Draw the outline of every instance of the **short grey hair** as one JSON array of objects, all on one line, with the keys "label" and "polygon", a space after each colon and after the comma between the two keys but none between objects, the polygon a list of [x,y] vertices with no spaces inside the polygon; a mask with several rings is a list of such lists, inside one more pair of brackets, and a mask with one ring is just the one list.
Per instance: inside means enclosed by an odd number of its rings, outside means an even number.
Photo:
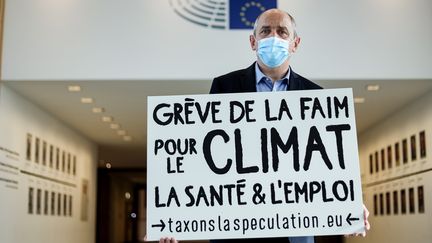
[{"label": "short grey hair", "polygon": [[[285,11],[283,11],[290,19],[293,29],[294,33],[294,37],[295,39],[298,35],[297,34],[296,26],[296,22],[294,18],[287,12]],[[256,19],[254,23],[253,30],[253,35],[256,36],[256,32],[258,24],[260,18],[264,12],[260,14]]]}]

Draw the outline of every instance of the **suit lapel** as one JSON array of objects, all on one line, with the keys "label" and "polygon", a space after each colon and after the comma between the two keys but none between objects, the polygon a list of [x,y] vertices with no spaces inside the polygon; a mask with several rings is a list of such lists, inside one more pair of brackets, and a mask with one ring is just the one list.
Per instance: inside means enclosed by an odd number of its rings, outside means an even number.
[{"label": "suit lapel", "polygon": [[297,74],[291,69],[290,73],[289,82],[288,87],[287,85],[287,90],[302,90],[301,83]]},{"label": "suit lapel", "polygon": [[245,69],[245,71],[242,76],[241,83],[241,90],[243,90],[245,92],[256,92],[256,80],[255,67],[255,63],[252,64],[252,65]]}]

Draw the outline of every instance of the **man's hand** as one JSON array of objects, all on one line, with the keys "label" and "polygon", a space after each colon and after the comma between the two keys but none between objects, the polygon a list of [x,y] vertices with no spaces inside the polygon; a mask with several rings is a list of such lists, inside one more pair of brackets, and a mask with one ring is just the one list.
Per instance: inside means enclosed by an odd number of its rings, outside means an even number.
[{"label": "man's hand", "polygon": [[159,241],[159,243],[178,243],[178,242],[175,238],[171,237],[163,237],[165,238],[161,238]]},{"label": "man's hand", "polygon": [[366,235],[366,231],[369,230],[370,230],[370,224],[368,220],[369,214],[369,212],[365,205],[363,203],[363,211],[364,215],[363,213],[364,219],[365,229],[364,231],[360,233],[356,233],[348,235],[344,235],[348,237],[349,236],[361,236],[365,237]]},{"label": "man's hand", "polygon": [[[178,242],[175,238],[171,237],[162,237],[164,238],[160,238],[159,243],[178,243]],[[147,237],[145,234],[144,241],[147,241]]]}]

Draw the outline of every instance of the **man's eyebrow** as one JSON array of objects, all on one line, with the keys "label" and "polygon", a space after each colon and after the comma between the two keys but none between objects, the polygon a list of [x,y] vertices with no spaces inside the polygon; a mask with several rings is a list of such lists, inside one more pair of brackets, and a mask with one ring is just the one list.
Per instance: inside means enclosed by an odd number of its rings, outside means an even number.
[{"label": "man's eyebrow", "polygon": [[[278,26],[275,28],[280,29],[284,29],[288,30],[289,28],[286,26]],[[267,26],[263,26],[259,29],[263,30],[261,29],[270,29],[273,27],[269,26],[265,25]]]}]

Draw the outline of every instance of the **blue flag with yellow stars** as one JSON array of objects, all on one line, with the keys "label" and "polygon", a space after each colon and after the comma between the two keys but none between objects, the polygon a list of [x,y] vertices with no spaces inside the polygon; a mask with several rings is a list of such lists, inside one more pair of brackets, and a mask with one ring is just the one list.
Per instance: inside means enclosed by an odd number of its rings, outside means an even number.
[{"label": "blue flag with yellow stars", "polygon": [[229,29],[252,29],[256,18],[263,12],[269,9],[277,8],[277,0],[230,0],[229,5]]}]

